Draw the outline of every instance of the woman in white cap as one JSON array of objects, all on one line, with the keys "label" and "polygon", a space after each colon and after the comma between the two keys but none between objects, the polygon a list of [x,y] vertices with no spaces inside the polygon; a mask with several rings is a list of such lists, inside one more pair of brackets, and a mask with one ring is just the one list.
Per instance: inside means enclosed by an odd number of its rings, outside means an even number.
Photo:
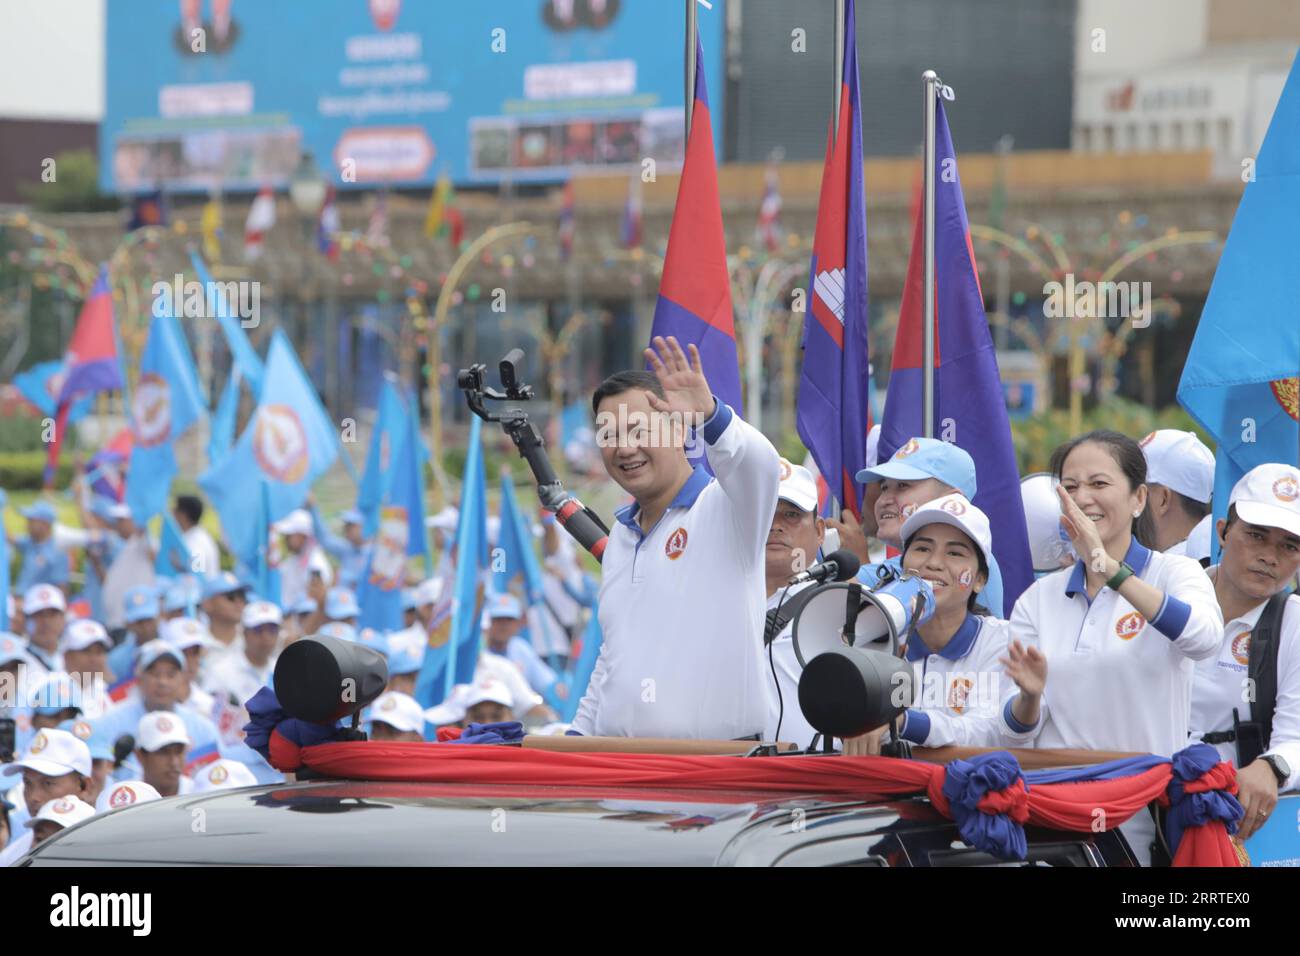
[{"label": "woman in white cap", "polygon": [[[1186,746],[1194,662],[1215,654],[1223,638],[1223,619],[1211,585],[1197,561],[1150,550],[1145,461],[1141,448],[1129,437],[1113,431],[1093,431],[1071,440],[1053,453],[1052,470],[1057,477],[1062,522],[1079,562],[1038,579],[1019,599],[1011,616],[1012,637],[1043,652],[1052,671],[1051,699],[1036,746],[1144,753],[1169,757]],[[1124,826],[1140,862],[1150,859],[1149,837],[1156,831],[1148,814],[1140,813]]]},{"label": "woman in white cap", "polygon": [[[1009,623],[990,616],[975,600],[988,582],[992,543],[988,517],[959,492],[920,505],[902,524],[902,571],[925,579],[934,593],[934,613],[918,626],[903,650],[917,678],[917,700],[904,714],[900,735],[911,743],[926,746],[1030,746],[1041,725],[1042,698],[1048,669],[1042,653],[1009,640]],[[845,754],[875,752],[883,729],[845,742]]]}]

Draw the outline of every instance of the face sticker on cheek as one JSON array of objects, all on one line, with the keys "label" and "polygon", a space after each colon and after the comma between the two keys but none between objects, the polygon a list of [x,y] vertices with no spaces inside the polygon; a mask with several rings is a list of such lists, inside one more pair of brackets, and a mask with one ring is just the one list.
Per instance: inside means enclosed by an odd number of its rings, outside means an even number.
[{"label": "face sticker on cheek", "polygon": [[971,587],[973,579],[973,575],[970,569],[963,569],[958,576],[957,581],[960,587],[965,590]]},{"label": "face sticker on cheek", "polygon": [[905,520],[911,516],[917,509],[917,505],[909,503],[902,506],[899,513],[901,518]]}]

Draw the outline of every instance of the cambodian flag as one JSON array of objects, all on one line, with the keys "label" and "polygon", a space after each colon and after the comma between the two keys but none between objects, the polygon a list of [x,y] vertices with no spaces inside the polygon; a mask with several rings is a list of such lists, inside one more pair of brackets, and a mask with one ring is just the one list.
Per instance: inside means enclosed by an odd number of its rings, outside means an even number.
[{"label": "cambodian flag", "polygon": [[693,342],[700,352],[703,370],[715,395],[743,415],[737,348],[713,142],[712,124],[705,77],[702,45],[697,35],[695,98],[690,129],[650,337],[674,335],[684,347]]},{"label": "cambodian flag", "polygon": [[[976,466],[977,491],[973,502],[987,514],[993,531],[993,550],[1001,572],[1005,612],[1008,618],[1017,598],[1034,581],[1015,453],[996,356],[985,313],[953,145],[942,101],[936,101],[935,238],[935,309],[934,436],[952,442],[970,453]],[[922,411],[923,381],[923,317],[924,215],[916,220],[878,448],[878,460],[884,461],[910,438],[925,435]]]},{"label": "cambodian flag", "polygon": [[760,206],[758,228],[758,233],[768,253],[775,255],[779,250],[780,229],[779,220],[782,205],[782,200],[779,189],[779,175],[774,165],[765,173],[765,192]]},{"label": "cambodian flag", "polygon": [[838,130],[828,143],[820,194],[811,271],[812,294],[804,328],[803,361],[796,416],[798,432],[839,506],[858,515],[864,490],[854,477],[865,465],[866,436],[871,427],[867,325],[868,302],[866,227],[861,128],[853,0],[846,6],[845,51]]},{"label": "cambodian flag", "polygon": [[54,438],[50,444],[45,475],[45,485],[49,487],[57,470],[60,450],[70,409],[77,400],[89,394],[123,388],[123,378],[118,356],[111,292],[109,287],[107,266],[102,266],[90,293],[79,315],[64,361],[67,373],[56,401],[56,421]]}]

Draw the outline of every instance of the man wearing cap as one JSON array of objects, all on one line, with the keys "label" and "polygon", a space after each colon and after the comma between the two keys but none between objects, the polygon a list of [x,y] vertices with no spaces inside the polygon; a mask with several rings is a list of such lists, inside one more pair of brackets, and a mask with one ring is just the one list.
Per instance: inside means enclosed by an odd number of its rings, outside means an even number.
[{"label": "man wearing cap", "polygon": [[[147,713],[158,712],[171,714],[180,719],[191,742],[187,765],[189,769],[217,758],[222,750],[216,726],[208,718],[178,704],[178,696],[182,688],[185,663],[183,653],[164,640],[155,640],[140,651],[136,669],[138,693],[121,701],[108,710],[96,724],[96,729],[115,745],[124,738],[135,738],[142,717]],[[119,776],[137,775],[138,763],[132,758],[124,763]]]},{"label": "man wearing cap", "polygon": [[[1276,805],[1278,792],[1300,788],[1300,596],[1286,594],[1300,566],[1300,470],[1286,464],[1263,464],[1249,471],[1232,489],[1226,516],[1216,524],[1221,546],[1220,563],[1208,570],[1226,623],[1220,653],[1195,663],[1191,702],[1190,739],[1215,744],[1224,760],[1237,764],[1238,798],[1245,811],[1238,837],[1245,840],[1266,821]],[[1272,654],[1277,666],[1260,667]]]},{"label": "man wearing cap", "polygon": [[27,821],[26,826],[32,830],[31,849],[63,830],[91,818],[95,813],[94,806],[75,796],[68,796],[49,801],[42,807],[35,817]]},{"label": "man wearing cap", "polygon": [[195,575],[182,575],[169,584],[162,593],[160,601],[159,616],[160,622],[183,616],[195,617],[202,603],[203,584]]},{"label": "man wearing cap", "polygon": [[93,720],[102,715],[112,703],[108,695],[108,653],[112,643],[108,633],[98,621],[87,619],[71,621],[65,629],[61,645],[65,670],[76,680],[81,689],[82,715]]},{"label": "man wearing cap", "polygon": [[[965,450],[949,442],[922,437],[911,439],[902,445],[887,462],[859,471],[856,476],[857,482],[879,482],[880,488],[874,509],[877,525],[877,537],[892,548],[902,549],[901,530],[903,522],[921,505],[957,491],[973,502],[977,486],[974,461]],[[989,568],[989,580],[976,601],[997,618],[1004,618],[1002,578],[996,560],[991,560]],[[864,584],[872,588],[879,583],[881,573],[899,572],[901,567],[898,556],[880,562],[862,566],[858,578]]]},{"label": "man wearing cap", "polygon": [[116,759],[112,745],[103,734],[98,732],[92,722],[79,716],[59,723],[57,729],[71,733],[79,739],[85,742],[90,752],[92,771],[84,796],[87,802],[94,803],[107,785],[116,764]]},{"label": "man wearing cap", "polygon": [[106,787],[95,801],[95,809],[97,813],[103,813],[140,803],[161,799],[157,790],[142,780],[135,779],[118,782]]},{"label": "man wearing cap", "polygon": [[506,722],[515,720],[514,708],[514,698],[505,682],[493,679],[476,679],[475,683],[470,685],[464,697],[465,714],[463,720],[464,726],[472,723],[485,724]]},{"label": "man wearing cap", "polygon": [[9,866],[31,848],[31,835],[24,826],[27,820],[35,816],[46,802],[63,797],[82,796],[86,792],[92,772],[90,752],[86,744],[70,733],[55,729],[43,729],[32,738],[22,759],[2,766],[0,773],[6,775],[21,773],[23,785],[23,806],[13,812],[10,817],[11,831],[9,844],[0,854],[0,867]]},{"label": "man wearing cap", "polygon": [[509,593],[490,595],[486,612],[488,624],[485,634],[485,651],[508,660],[518,668],[531,688],[536,692],[544,695],[554,685],[561,698],[567,693],[562,683],[557,685],[558,676],[552,668],[542,661],[530,641],[519,635],[525,623],[523,608],[518,598]]},{"label": "man wearing cap", "polygon": [[157,588],[153,585],[138,585],[126,591],[123,598],[124,621],[127,633],[122,642],[108,652],[107,667],[116,679],[133,673],[135,656],[138,650],[158,637],[160,610]]},{"label": "man wearing cap", "polygon": [[[23,734],[30,727],[29,719],[20,703],[22,689],[28,686],[27,670],[29,658],[26,652],[27,642],[17,634],[0,630],[0,718],[15,719],[17,733]],[[12,754],[0,752],[0,763],[12,759]]]},{"label": "man wearing cap", "polygon": [[[764,550],[779,486],[779,456],[769,441],[712,394],[695,345],[686,353],[675,338],[657,337],[645,354],[654,374],[630,370],[607,378],[592,396],[603,462],[607,472],[635,501],[618,512],[603,557],[598,613],[604,641],[572,728],[582,734],[692,738],[747,738],[761,736],[768,718],[769,690],[762,647],[755,636],[761,632],[765,608]],[[699,437],[712,472],[693,466],[685,448]]]},{"label": "man wearing cap", "polygon": [[66,624],[66,601],[63,591],[52,584],[42,583],[29,587],[24,595],[24,605],[27,631],[29,640],[27,652],[29,658],[28,679],[64,669],[62,659],[58,652],[58,644]]},{"label": "man wearing cap", "polygon": [[304,509],[299,508],[291,512],[276,525],[275,529],[283,536],[286,553],[279,564],[281,580],[281,600],[289,605],[305,595],[310,596],[310,584],[314,575],[326,588],[332,583],[333,573],[325,554],[311,539],[313,528],[311,515]]},{"label": "man wearing cap", "polygon": [[775,741],[779,730],[780,738],[806,747],[817,733],[804,717],[798,703],[798,683],[802,669],[794,652],[791,621],[778,610],[793,595],[810,586],[812,581],[789,586],[790,578],[816,563],[825,535],[826,522],[817,515],[818,496],[816,482],[809,470],[782,458],[777,502],[765,548],[765,572],[768,616],[765,620],[763,642],[768,658],[767,675],[772,688],[768,720],[764,732],[764,740]]},{"label": "man wearing cap", "polygon": [[280,610],[276,605],[265,601],[253,601],[245,607],[243,617],[243,644],[241,652],[228,654],[206,671],[204,678],[204,687],[216,697],[233,702],[241,706],[264,686],[270,685],[276,659],[275,652],[279,639],[282,617]]},{"label": "man wearing cap", "polygon": [[201,576],[215,575],[220,569],[220,559],[218,547],[211,535],[200,523],[204,512],[204,506],[201,499],[192,495],[178,495],[172,515],[182,533],[182,539],[192,558],[192,569]]},{"label": "man wearing cap", "polygon": [[410,652],[409,648],[394,644],[391,635],[385,642],[389,676],[389,681],[386,687],[386,691],[395,691],[411,695],[414,693],[419,671],[423,662],[423,652],[417,655]]},{"label": "man wearing cap", "polygon": [[69,578],[69,560],[66,550],[57,544],[52,533],[55,520],[55,510],[49,502],[40,500],[20,512],[27,521],[27,537],[11,539],[10,543],[21,556],[21,568],[14,585],[17,590],[25,592],[37,584],[46,584],[66,588]]},{"label": "man wearing cap", "polygon": [[165,797],[188,793],[193,789],[193,782],[184,772],[186,758],[191,742],[183,721],[175,714],[163,711],[145,713],[139,720],[136,735],[136,757],[142,770],[141,778]]},{"label": "man wearing cap", "polygon": [[344,511],[340,517],[343,527],[343,535],[332,534],[326,527],[310,494],[307,501],[313,532],[322,549],[339,563],[338,584],[349,589],[355,589],[365,568],[370,549],[364,534],[364,516],[355,508]]},{"label": "man wearing cap", "polygon": [[419,742],[424,740],[425,712],[413,697],[401,692],[387,691],[376,699],[370,707],[368,733],[371,739],[377,741],[398,741]]},{"label": "man wearing cap", "polygon": [[207,655],[204,664],[204,676],[223,659],[243,655],[242,616],[247,603],[247,587],[231,572],[221,572],[204,580],[202,594],[202,608],[208,619],[208,626],[214,642]]},{"label": "man wearing cap", "polygon": [[28,702],[31,729],[34,733],[44,729],[57,728],[62,722],[75,718],[83,712],[81,688],[68,673],[56,672],[38,680],[29,687]]},{"label": "man wearing cap", "polygon": [[191,792],[198,793],[255,786],[260,782],[244,763],[229,759],[221,759],[205,767],[194,778]]},{"label": "man wearing cap", "polygon": [[216,722],[216,698],[200,685],[203,657],[207,650],[213,646],[214,642],[206,627],[198,620],[186,617],[178,617],[163,624],[163,638],[184,656],[185,666],[180,677],[181,685],[177,695],[177,704],[195,712]]},{"label": "man wearing cap", "polygon": [[1215,457],[1193,432],[1163,428],[1149,434],[1140,442],[1147,464],[1147,512],[1151,518],[1155,534],[1154,549],[1171,554],[1185,555],[1208,565],[1212,519],[1210,504],[1214,482]]}]

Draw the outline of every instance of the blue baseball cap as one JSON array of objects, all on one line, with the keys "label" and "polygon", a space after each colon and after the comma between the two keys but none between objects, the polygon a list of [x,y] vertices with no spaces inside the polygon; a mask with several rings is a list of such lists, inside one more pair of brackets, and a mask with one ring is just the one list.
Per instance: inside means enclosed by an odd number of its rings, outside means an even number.
[{"label": "blue baseball cap", "polygon": [[292,615],[310,614],[316,611],[317,605],[314,599],[306,596],[300,598],[292,604],[287,606],[283,609],[285,614]]},{"label": "blue baseball cap", "polygon": [[325,604],[325,616],[332,620],[357,617],[361,614],[354,592],[349,589],[340,587],[331,588],[327,593]]},{"label": "blue baseball cap", "polygon": [[234,574],[228,571],[223,571],[208,577],[203,581],[202,590],[202,599],[206,601],[213,597],[248,590],[248,586],[240,581]]},{"label": "blue baseball cap", "polygon": [[423,662],[421,657],[417,657],[410,649],[403,646],[401,647],[391,647],[387,656],[388,668],[390,676],[415,673],[420,670]]},{"label": "blue baseball cap", "polygon": [[38,500],[28,507],[20,512],[24,518],[41,520],[52,523],[55,521],[55,511],[53,507],[49,502],[42,500]]},{"label": "blue baseball cap", "polygon": [[71,707],[81,713],[83,700],[80,685],[66,672],[54,672],[39,681],[32,689],[29,696],[29,706],[33,713],[43,715],[53,715]]},{"label": "blue baseball cap", "polygon": [[370,627],[364,627],[357,634],[357,641],[362,644],[388,657],[390,652],[390,646],[389,639],[386,633]]},{"label": "blue baseball cap", "polygon": [[896,450],[888,461],[860,471],[855,476],[858,482],[873,482],[885,479],[912,480],[936,479],[959,491],[972,501],[976,494],[976,470],[973,460],[967,451],[951,443],[931,438],[911,438]]},{"label": "blue baseball cap", "polygon": [[166,590],[162,599],[162,612],[169,613],[188,611],[191,602],[198,604],[202,599],[202,586],[198,578],[192,575],[185,575],[175,580]]},{"label": "blue baseball cap", "polygon": [[16,661],[26,662],[28,658],[26,652],[27,640],[12,632],[6,631],[0,631],[0,666]]},{"label": "blue baseball cap", "polygon": [[488,613],[489,618],[510,618],[517,619],[523,617],[523,611],[521,603],[518,598],[510,593],[494,594],[489,602]]},{"label": "blue baseball cap", "polygon": [[104,732],[99,729],[96,722],[79,717],[60,722],[58,729],[69,732],[87,744],[92,760],[114,760],[113,744]]},{"label": "blue baseball cap", "polygon": [[415,588],[403,588],[401,596],[402,608],[403,612],[415,609],[420,606],[419,596]]},{"label": "blue baseball cap", "polygon": [[138,674],[146,671],[155,663],[163,657],[167,657],[174,661],[180,669],[185,669],[185,662],[183,653],[172,644],[164,639],[159,638],[149,642],[140,651],[137,659],[136,670]]},{"label": "blue baseball cap", "polygon": [[158,617],[160,613],[160,606],[157,592],[155,586],[141,585],[130,588],[124,595],[123,603],[125,622],[132,623]]},{"label": "blue baseball cap", "polygon": [[353,626],[342,621],[330,621],[319,627],[318,635],[325,635],[352,642],[358,642],[358,635],[356,630]]},{"label": "blue baseball cap", "polygon": [[343,512],[340,517],[343,524],[355,524],[360,525],[364,523],[364,517],[360,511],[354,507]]}]

